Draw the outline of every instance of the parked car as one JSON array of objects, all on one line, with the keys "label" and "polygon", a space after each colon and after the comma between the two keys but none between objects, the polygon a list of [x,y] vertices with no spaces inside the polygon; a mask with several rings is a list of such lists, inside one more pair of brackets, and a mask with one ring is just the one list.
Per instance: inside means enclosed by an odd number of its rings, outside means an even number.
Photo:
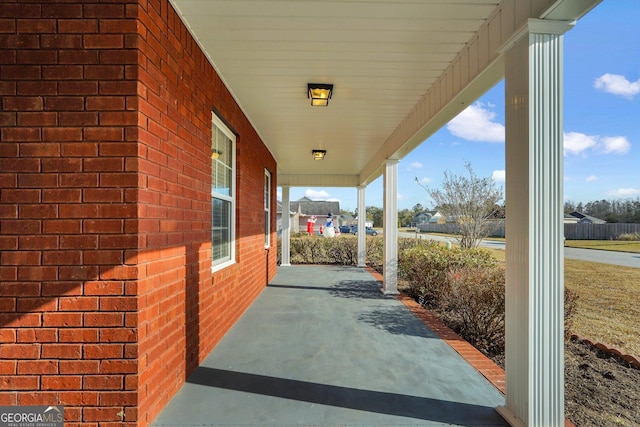
[{"label": "parked car", "polygon": [[344,233],[347,234],[351,233],[351,226],[345,225],[341,225],[343,226],[339,226],[339,229],[338,227],[340,233]]},{"label": "parked car", "polygon": [[[378,232],[374,229],[370,227],[366,227],[366,234],[369,235],[374,236],[378,235]],[[358,228],[357,226],[353,226],[351,229],[351,233],[353,234],[357,234],[358,230]]]}]

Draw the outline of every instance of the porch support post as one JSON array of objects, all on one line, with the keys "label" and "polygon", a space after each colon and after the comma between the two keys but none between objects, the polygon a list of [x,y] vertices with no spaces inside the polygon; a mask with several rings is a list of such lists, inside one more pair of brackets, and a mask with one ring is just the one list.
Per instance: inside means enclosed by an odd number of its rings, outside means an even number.
[{"label": "porch support post", "polygon": [[[366,186],[362,185],[357,187],[358,193],[357,192],[358,224],[358,230],[365,230],[366,224],[366,213],[365,194]],[[357,262],[358,267],[366,267],[366,233],[357,233],[358,258]]]},{"label": "porch support post", "polygon": [[505,106],[506,128],[506,239],[508,247],[506,257],[506,406],[497,409],[512,426],[564,427],[564,324],[563,179],[562,48],[563,34],[572,27],[570,22],[531,20],[508,41],[503,50],[505,55],[506,101]]},{"label": "porch support post", "polygon": [[383,286],[382,290],[384,294],[398,294],[397,286],[398,264],[398,231],[397,220],[398,216],[397,209],[397,192],[398,160],[390,160],[385,161],[384,177],[383,200],[383,234],[384,242],[383,265]]},{"label": "porch support post", "polygon": [[290,266],[290,195],[290,187],[286,186],[282,186],[282,224],[281,247],[281,266]]}]

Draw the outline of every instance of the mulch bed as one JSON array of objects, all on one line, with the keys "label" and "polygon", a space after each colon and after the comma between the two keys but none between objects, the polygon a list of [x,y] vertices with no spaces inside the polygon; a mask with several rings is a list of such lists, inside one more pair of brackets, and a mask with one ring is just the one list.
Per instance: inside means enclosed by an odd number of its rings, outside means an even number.
[{"label": "mulch bed", "polygon": [[[634,368],[627,362],[613,354],[602,350],[589,343],[585,343],[578,339],[573,338],[565,342],[565,416],[577,427],[635,427],[640,426],[640,370]],[[494,356],[490,357],[495,363],[504,368],[504,356]]]},{"label": "mulch bed", "polygon": [[628,363],[609,353],[576,339],[566,341],[565,352],[565,415],[578,427],[623,426],[640,426],[640,370],[630,367]]}]

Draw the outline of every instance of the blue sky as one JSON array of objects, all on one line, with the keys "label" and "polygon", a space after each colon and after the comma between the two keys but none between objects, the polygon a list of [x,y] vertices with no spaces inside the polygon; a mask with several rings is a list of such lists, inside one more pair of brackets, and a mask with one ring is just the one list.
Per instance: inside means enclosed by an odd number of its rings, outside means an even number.
[{"label": "blue sky", "polygon": [[[640,197],[640,21],[640,0],[605,0],[575,25],[564,37],[564,131],[565,137],[564,186],[565,200],[585,203],[590,201],[636,198]],[[479,100],[433,135],[400,162],[398,179],[399,209],[411,208],[419,203],[428,209],[434,205],[424,189],[415,182],[416,177],[430,188],[439,188],[445,171],[458,175],[465,174],[464,163],[469,160],[476,175],[483,177],[492,176],[496,183],[504,187],[505,151],[504,136],[504,82],[501,82],[482,96]],[[290,188],[290,199],[295,200],[305,196],[318,200],[339,200],[342,209],[353,210],[357,207],[357,190],[353,188]],[[366,205],[382,207],[382,179],[377,179],[366,188]]]}]

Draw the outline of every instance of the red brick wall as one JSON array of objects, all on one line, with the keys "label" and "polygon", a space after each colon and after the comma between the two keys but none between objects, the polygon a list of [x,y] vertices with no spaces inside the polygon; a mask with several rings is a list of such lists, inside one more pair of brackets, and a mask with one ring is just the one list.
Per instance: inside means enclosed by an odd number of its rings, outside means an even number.
[{"label": "red brick wall", "polygon": [[[264,287],[267,282],[267,254],[264,249],[263,188],[265,167],[272,171],[274,184],[276,163],[175,12],[165,0],[142,5],[138,14],[142,26],[140,42],[140,118],[139,176],[140,190],[140,279],[139,283],[140,359],[140,412],[146,416],[140,425],[150,422]],[[237,176],[236,265],[212,274],[210,258],[211,131],[212,107],[237,134]],[[276,252],[268,252],[271,278],[275,274]],[[272,192],[275,206],[275,184]]]},{"label": "red brick wall", "polygon": [[[3,0],[0,10],[0,327],[0,405],[64,404],[67,425],[147,425],[264,287],[268,277],[275,275],[276,250],[264,251],[262,191],[265,167],[272,171],[272,203],[275,207],[275,162],[167,1],[115,0],[105,3],[70,0],[66,3]],[[237,133],[237,148],[236,265],[211,274],[210,257],[210,147],[212,107]],[[275,208],[271,227],[275,232]]]},{"label": "red brick wall", "polygon": [[0,403],[12,405],[63,404],[68,424],[94,425],[103,420],[136,420],[137,326],[135,286],[138,270],[128,255],[137,248],[136,219],[137,178],[134,166],[137,153],[136,75],[135,20],[129,18],[125,2],[114,2],[106,7],[98,4],[3,1],[0,7],[0,229]]}]

